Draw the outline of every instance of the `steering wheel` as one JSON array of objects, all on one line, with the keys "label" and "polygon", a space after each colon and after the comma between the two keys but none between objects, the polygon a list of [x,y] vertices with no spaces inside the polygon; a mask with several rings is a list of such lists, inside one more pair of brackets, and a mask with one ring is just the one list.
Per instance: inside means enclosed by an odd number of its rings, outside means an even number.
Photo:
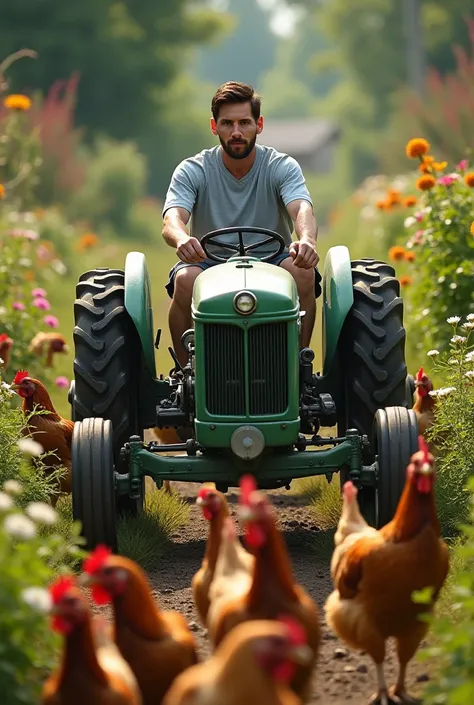
[{"label": "steering wheel", "polygon": [[[203,249],[209,259],[219,262],[226,262],[232,255],[224,256],[220,256],[208,251],[207,245],[212,244],[226,248],[236,253],[240,256],[250,255],[255,250],[271,242],[279,242],[279,247],[278,251],[260,258],[262,262],[266,262],[278,255],[282,253],[285,248],[286,244],[282,236],[277,232],[261,227],[237,227],[222,228],[211,231],[204,235],[200,242]],[[243,233],[254,233],[268,236],[263,239],[251,244],[246,245],[244,242]],[[229,233],[237,233],[239,238],[239,243],[238,245],[217,240],[218,236],[227,234]]]}]

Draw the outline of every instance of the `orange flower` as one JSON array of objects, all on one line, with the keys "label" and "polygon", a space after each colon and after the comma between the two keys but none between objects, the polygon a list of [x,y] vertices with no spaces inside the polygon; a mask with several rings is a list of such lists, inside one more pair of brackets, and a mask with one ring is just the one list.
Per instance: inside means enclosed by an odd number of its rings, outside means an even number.
[{"label": "orange flower", "polygon": [[467,172],[464,176],[464,181],[466,185],[470,187],[474,187],[474,172]]},{"label": "orange flower", "polygon": [[386,201],[388,200],[382,199],[380,200],[378,200],[375,205],[380,210],[388,210],[391,208],[391,204]]},{"label": "orange flower", "polygon": [[415,253],[411,251],[407,250],[408,251],[405,251],[404,257],[407,262],[413,262],[416,258]]},{"label": "orange flower", "polygon": [[425,173],[430,173],[431,169],[431,166],[434,162],[434,157],[430,155],[427,155],[423,156],[420,164],[418,168],[420,172]]},{"label": "orange flower", "polygon": [[441,162],[433,162],[432,165],[432,169],[435,171],[441,171],[445,169],[447,165],[447,161],[443,161]]},{"label": "orange flower", "polygon": [[474,223],[473,221],[470,227],[470,232],[474,237]]},{"label": "orange flower", "polygon": [[5,194],[5,187],[0,182],[0,199],[4,198]]},{"label": "orange flower", "polygon": [[404,205],[407,207],[411,207],[417,204],[417,200],[416,196],[412,195],[408,195],[404,200]]},{"label": "orange flower", "polygon": [[426,154],[430,150],[430,145],[426,139],[422,138],[413,138],[407,143],[406,148],[406,152],[407,156],[411,158],[415,158],[420,157]]},{"label": "orange flower", "polygon": [[31,270],[27,270],[24,274],[23,276],[26,281],[34,281],[35,279],[35,273]]},{"label": "orange flower", "polygon": [[4,106],[8,109],[21,111],[25,111],[29,110],[32,104],[30,98],[24,95],[20,94],[12,94],[7,96],[4,100]]},{"label": "orange flower", "polygon": [[416,187],[420,190],[428,190],[434,187],[436,183],[434,176],[430,174],[426,174],[418,178],[416,183]]},{"label": "orange flower", "polygon": [[409,286],[412,282],[412,277],[411,277],[407,275],[402,275],[399,280],[400,284],[402,287]]},{"label": "orange flower", "polygon": [[397,205],[402,203],[402,197],[401,192],[395,189],[388,189],[387,194],[387,202],[390,206]]},{"label": "orange flower", "polygon": [[82,251],[93,247],[98,244],[99,238],[94,233],[90,232],[84,234],[80,237],[76,247],[80,251]]},{"label": "orange flower", "polygon": [[405,256],[406,251],[404,247],[398,246],[394,246],[389,249],[388,254],[389,258],[394,261],[402,260],[406,257]]}]

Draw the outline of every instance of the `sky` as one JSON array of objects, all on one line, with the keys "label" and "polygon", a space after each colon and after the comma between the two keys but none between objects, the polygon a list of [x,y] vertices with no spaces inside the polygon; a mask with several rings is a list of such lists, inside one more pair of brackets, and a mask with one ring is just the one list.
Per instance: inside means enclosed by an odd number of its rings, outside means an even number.
[{"label": "sky", "polygon": [[[275,34],[281,37],[289,37],[293,33],[294,25],[301,15],[302,11],[300,8],[294,8],[286,5],[284,0],[257,0],[260,6],[265,9],[270,11],[271,15],[270,27]],[[211,0],[211,4],[220,9],[226,9],[228,2],[227,0]]]}]

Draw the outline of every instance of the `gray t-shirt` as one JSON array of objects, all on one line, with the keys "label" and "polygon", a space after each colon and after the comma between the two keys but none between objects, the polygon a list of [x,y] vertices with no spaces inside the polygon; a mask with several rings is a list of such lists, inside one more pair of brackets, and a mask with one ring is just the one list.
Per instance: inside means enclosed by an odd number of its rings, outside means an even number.
[{"label": "gray t-shirt", "polygon": [[[163,216],[170,207],[181,207],[191,213],[190,235],[199,239],[208,232],[219,228],[235,226],[252,226],[263,227],[280,233],[288,246],[292,241],[293,223],[286,209],[286,205],[297,198],[312,202],[300,165],[295,159],[270,147],[257,144],[254,165],[242,179],[235,178],[224,165],[220,145],[204,150],[193,157],[183,160],[174,170],[163,208]],[[255,255],[259,256],[276,250],[275,244],[255,251]],[[219,237],[227,242],[238,242],[237,235],[232,234]],[[245,234],[245,242],[249,243],[261,239],[263,235],[253,236]]]}]

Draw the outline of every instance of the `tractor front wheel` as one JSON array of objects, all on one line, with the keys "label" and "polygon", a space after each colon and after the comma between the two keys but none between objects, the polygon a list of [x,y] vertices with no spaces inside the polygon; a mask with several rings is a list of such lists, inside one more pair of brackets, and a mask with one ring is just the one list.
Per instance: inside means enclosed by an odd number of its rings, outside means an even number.
[{"label": "tractor front wheel", "polygon": [[74,424],[72,442],[72,476],[73,484],[72,495],[73,517],[82,523],[82,534],[86,540],[88,550],[92,550],[99,544],[106,544],[113,552],[117,552],[117,538],[113,442],[113,433],[111,421],[100,418],[87,418]]}]

